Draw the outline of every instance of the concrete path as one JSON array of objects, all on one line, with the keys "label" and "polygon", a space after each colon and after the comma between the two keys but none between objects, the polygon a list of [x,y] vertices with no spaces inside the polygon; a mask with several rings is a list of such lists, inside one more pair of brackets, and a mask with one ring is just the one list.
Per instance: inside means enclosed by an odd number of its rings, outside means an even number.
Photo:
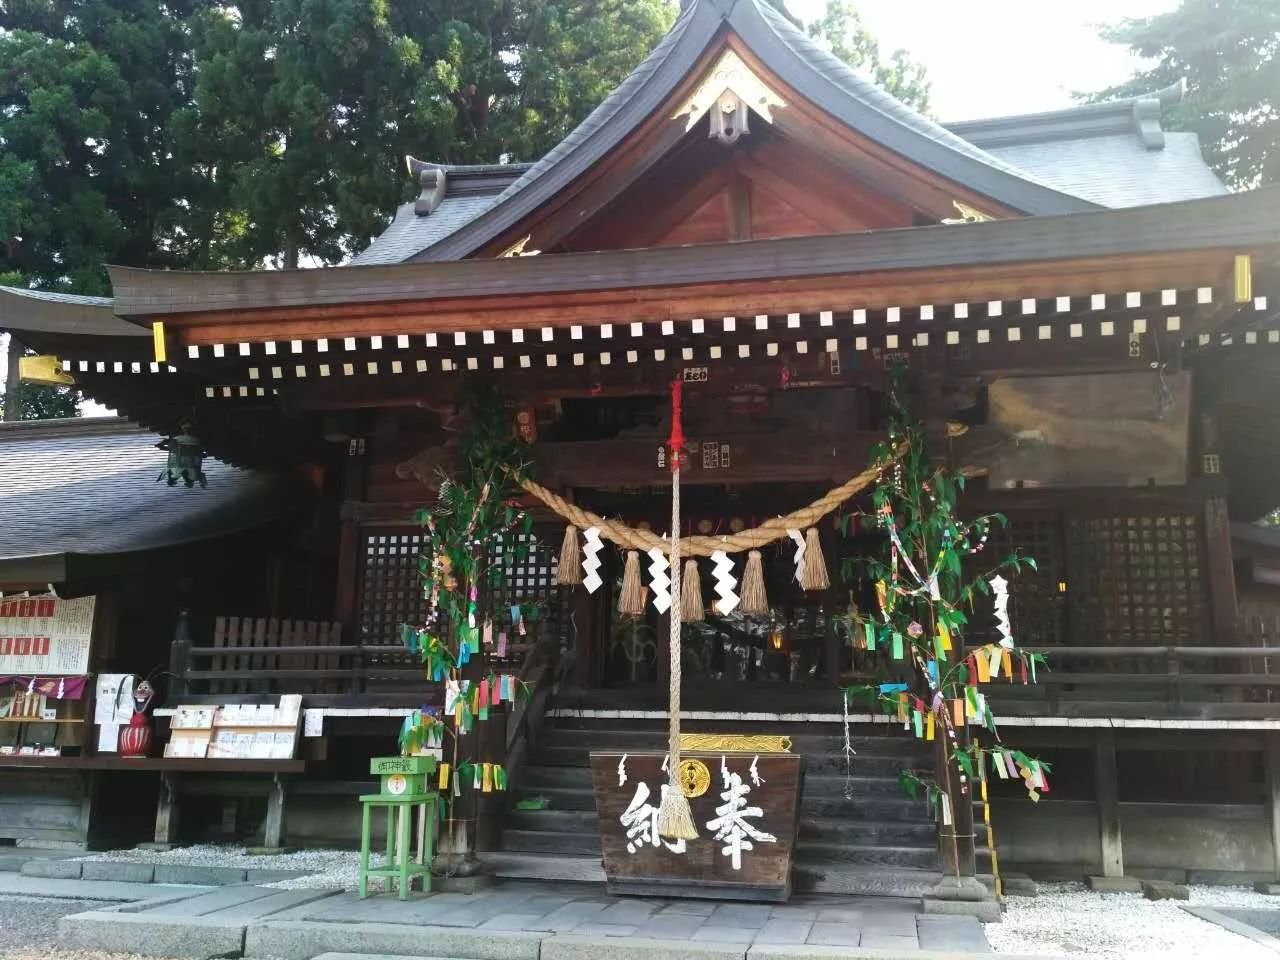
[{"label": "concrete path", "polygon": [[[478,960],[594,960],[606,954],[612,959],[783,960],[794,957],[926,957],[921,951],[950,951],[953,957],[991,952],[979,923],[971,917],[921,916],[917,901],[878,898],[800,896],[783,905],[614,897],[555,883],[506,882],[480,894],[417,894],[405,903],[386,893],[360,900],[354,893],[328,890],[282,890],[246,884],[67,916],[60,922],[60,944],[67,948],[142,952],[149,955],[204,958],[222,954],[307,960],[328,952],[471,958]],[[92,881],[47,881],[89,887]]]},{"label": "concrete path", "polygon": [[91,881],[35,877],[12,872],[0,872],[0,896],[5,894],[83,900],[118,901],[122,902],[148,900],[179,894],[185,896],[197,895],[207,890],[205,886],[177,885],[115,881]]}]

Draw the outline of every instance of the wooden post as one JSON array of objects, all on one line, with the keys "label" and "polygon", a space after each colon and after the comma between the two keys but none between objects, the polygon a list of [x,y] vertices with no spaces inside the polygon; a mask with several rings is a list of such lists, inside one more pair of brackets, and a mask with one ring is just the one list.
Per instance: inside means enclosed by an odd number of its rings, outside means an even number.
[{"label": "wooden post", "polygon": [[1205,553],[1210,601],[1212,635],[1209,639],[1211,644],[1230,646],[1235,644],[1237,624],[1237,603],[1229,518],[1225,496],[1210,496],[1204,502],[1204,527]]},{"label": "wooden post", "polygon": [[1273,854],[1273,876],[1280,882],[1280,731],[1270,730],[1264,732],[1264,748],[1268,790],[1267,795]]},{"label": "wooden post", "polygon": [[267,812],[264,824],[264,847],[268,849],[280,849],[282,845],[282,834],[285,792],[283,776],[279,773],[274,773],[267,797]]},{"label": "wooden post", "polygon": [[595,651],[604,645],[603,640],[596,635],[600,632],[596,625],[594,597],[583,587],[573,587],[571,600],[572,620],[575,632],[574,645],[573,684],[580,689],[592,688],[595,674]]},{"label": "wooden post", "polygon": [[157,807],[155,831],[155,844],[167,849],[176,842],[178,822],[178,792],[176,788],[175,775],[168,771],[162,771],[160,777],[160,786]]},{"label": "wooden post", "polygon": [[[974,797],[972,790],[974,783],[968,783],[968,789],[961,790],[958,771],[947,755],[947,737],[938,737],[935,741],[935,765],[937,782],[946,788],[952,811],[952,824],[948,826],[939,821],[938,831],[939,853],[943,873],[948,875],[957,872],[960,877],[973,877],[976,873],[976,852],[973,811]],[[967,744],[968,739],[966,730],[957,732]]]},{"label": "wooden post", "polygon": [[1117,769],[1114,731],[1110,729],[1100,729],[1095,732],[1094,745],[1095,792],[1098,814],[1101,869],[1103,877],[1122,877],[1124,872],[1121,825],[1118,808]]}]

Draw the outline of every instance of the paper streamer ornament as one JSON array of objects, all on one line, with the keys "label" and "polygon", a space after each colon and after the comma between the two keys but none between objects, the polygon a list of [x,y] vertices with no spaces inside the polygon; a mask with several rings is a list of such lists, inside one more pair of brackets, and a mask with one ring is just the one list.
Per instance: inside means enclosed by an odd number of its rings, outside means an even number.
[{"label": "paper streamer ornament", "polygon": [[997,629],[1000,634],[999,646],[1009,649],[1014,648],[1014,643],[1008,611],[1008,581],[1002,576],[998,574],[990,579],[989,584],[992,588],[994,612]]},{"label": "paper streamer ornament", "polygon": [[659,548],[655,547],[648,551],[650,562],[648,569],[650,577],[650,585],[653,591],[653,604],[659,613],[665,613],[671,607],[670,579],[667,573],[670,565],[665,554]]},{"label": "paper streamer ornament", "polygon": [[603,547],[599,528],[592,526],[583,531],[584,540],[582,566],[584,573],[582,583],[589,593],[594,593],[604,582],[597,572],[602,564],[598,555]]},{"label": "paper streamer ornament", "polygon": [[806,550],[806,544],[804,536],[800,530],[788,530],[787,535],[795,542],[797,550],[794,558],[795,572],[795,578],[798,583],[802,578],[804,566],[804,558]]},{"label": "paper streamer ornament", "polygon": [[739,604],[740,598],[734,591],[738,581],[732,576],[733,563],[729,556],[723,551],[712,552],[711,558],[713,563],[712,572],[715,581],[713,589],[718,598],[714,603],[716,610],[722,615],[729,615]]}]

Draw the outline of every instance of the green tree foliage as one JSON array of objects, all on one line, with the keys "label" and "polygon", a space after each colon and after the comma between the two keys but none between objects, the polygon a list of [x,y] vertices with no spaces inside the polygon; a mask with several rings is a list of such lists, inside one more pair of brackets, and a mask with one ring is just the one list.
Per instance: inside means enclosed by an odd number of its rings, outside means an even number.
[{"label": "green tree foliage", "polygon": [[232,8],[208,8],[195,21],[200,150],[217,172],[223,216],[221,240],[230,261],[250,265],[272,257],[290,267],[304,257],[331,263],[362,247],[405,193],[406,181],[394,158],[409,154],[452,163],[535,159],[557,142],[644,57],[669,26],[675,10],[664,0],[480,0],[463,4],[449,0],[245,0]]},{"label": "green tree foliage", "polygon": [[1103,31],[1106,39],[1126,46],[1150,63],[1124,83],[1093,94],[1091,99],[1102,100],[1152,91],[1186,79],[1189,87],[1187,99],[1166,113],[1168,127],[1197,132],[1211,165],[1227,183],[1240,189],[1280,180],[1280,5],[1273,0],[1184,0],[1176,10],[1150,18],[1126,20]]},{"label": "green tree foliage", "polygon": [[16,271],[38,286],[58,285],[89,293],[106,292],[105,262],[176,267],[186,262],[181,201],[192,203],[192,177],[174,143],[182,128],[177,116],[187,107],[190,64],[183,27],[187,0],[163,5],[132,0],[6,0],[0,9],[0,271]]},{"label": "green tree foliage", "polygon": [[[828,0],[824,13],[806,26],[807,32],[842,61],[876,83],[893,96],[923,113],[928,113],[930,86],[924,66],[913,61],[905,50],[899,49],[887,55],[883,53],[877,40],[866,28],[852,0]],[[769,1],[795,22],[795,18],[785,9],[785,0]]]}]

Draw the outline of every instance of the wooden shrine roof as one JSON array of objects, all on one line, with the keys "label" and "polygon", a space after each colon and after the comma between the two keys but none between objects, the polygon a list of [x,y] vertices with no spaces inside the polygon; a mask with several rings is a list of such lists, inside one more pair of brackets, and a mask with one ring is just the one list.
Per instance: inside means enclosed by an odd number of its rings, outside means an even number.
[{"label": "wooden shrine roof", "polygon": [[833,118],[908,161],[921,166],[1013,210],[1035,215],[1074,212],[1093,208],[1091,202],[1063,193],[975,146],[881,90],[810,39],[766,0],[693,0],[651,54],[575,130],[519,178],[491,206],[440,241],[422,250],[413,259],[450,260],[468,256],[502,235],[605,157],[668,99],[710,49],[730,33],[795,92]]}]

